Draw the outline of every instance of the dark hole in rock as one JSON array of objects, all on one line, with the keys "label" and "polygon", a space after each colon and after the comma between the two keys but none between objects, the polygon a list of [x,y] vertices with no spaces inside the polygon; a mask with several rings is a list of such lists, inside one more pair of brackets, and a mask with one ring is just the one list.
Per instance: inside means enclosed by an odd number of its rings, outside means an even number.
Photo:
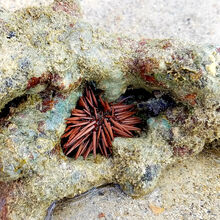
[{"label": "dark hole in rock", "polygon": [[[220,149],[220,140],[216,138],[215,140],[214,140],[210,143],[206,145],[205,144],[205,149],[210,149],[208,150],[212,149],[214,150],[215,149]],[[217,138],[217,135],[216,136]]]},{"label": "dark hole in rock", "polygon": [[141,119],[135,116],[136,110],[136,105],[131,104],[127,104],[129,97],[125,97],[126,101],[119,100],[124,99],[124,95],[114,102],[109,103],[101,98],[101,94],[105,92],[97,88],[94,82],[87,82],[82,97],[80,97],[76,105],[75,109],[73,109],[71,115],[67,120],[67,128],[61,138],[61,145],[65,154],[76,159],[82,155],[85,160],[90,153],[94,154],[99,153],[107,157],[112,154],[112,142],[115,137],[134,137],[136,133],[141,131],[140,127]]},{"label": "dark hole in rock", "polygon": [[28,95],[23,95],[19,97],[17,97],[11,101],[7,103],[3,109],[1,110],[0,115],[0,125],[5,125],[7,118],[13,114],[20,104],[22,104],[26,102],[28,98]]},{"label": "dark hole in rock", "polygon": [[146,120],[151,117],[155,117],[159,115],[161,113],[178,105],[176,103],[169,94],[158,90],[155,90],[151,93],[141,88],[137,89],[133,89],[130,85],[122,96],[121,95],[117,101],[119,101],[124,98],[129,98],[124,102],[127,104],[135,104],[137,107],[137,116],[141,118],[142,120],[142,125],[141,123],[142,128],[146,128]]},{"label": "dark hole in rock", "polygon": [[116,100],[116,102],[121,100],[125,98],[128,98],[125,101],[126,104],[137,103],[144,101],[146,101],[154,95],[144,89],[141,88],[135,89],[131,86],[128,86],[128,87],[124,94],[123,94],[119,97],[120,98]]},{"label": "dark hole in rock", "polygon": [[[114,138],[111,138],[111,134],[110,130],[112,130],[112,137],[139,137],[141,130],[146,128],[148,118],[157,116],[162,112],[176,105],[173,99],[166,93],[158,91],[148,92],[143,88],[135,89],[129,86],[124,94],[121,95],[118,99],[111,103],[108,103],[100,98],[100,95],[105,92],[97,88],[95,82],[87,82],[82,96],[78,101],[75,109],[72,110],[72,115],[67,120],[67,126],[64,133],[61,138],[61,146],[65,154],[70,157],[75,157],[75,159],[82,155],[86,159],[89,154],[93,152],[94,156],[98,153],[105,155],[106,157],[112,154],[111,143]],[[126,116],[133,112],[129,118],[129,120],[139,120],[139,122],[130,122],[126,125]],[[113,107],[118,104],[118,105],[122,105],[123,111]],[[124,130],[124,128],[120,128],[120,126],[127,126],[128,131]],[[113,122],[112,119],[116,121],[118,125]],[[129,106],[133,107],[126,109]],[[119,133],[116,129],[120,130]]]}]

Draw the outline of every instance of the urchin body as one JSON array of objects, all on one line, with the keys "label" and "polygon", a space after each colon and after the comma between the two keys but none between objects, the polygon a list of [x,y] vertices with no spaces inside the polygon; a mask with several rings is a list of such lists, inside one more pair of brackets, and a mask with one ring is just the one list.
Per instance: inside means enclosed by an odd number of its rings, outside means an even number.
[{"label": "urchin body", "polygon": [[81,154],[85,160],[91,151],[95,158],[97,151],[98,151],[105,156],[108,157],[109,154],[112,154],[112,142],[114,139],[114,137],[126,137],[128,138],[133,137],[133,131],[141,131],[136,125],[142,121],[137,117],[133,116],[136,112],[134,109],[134,105],[129,105],[123,104],[123,100],[118,103],[110,103],[103,101],[100,95],[99,96],[95,95],[93,90],[90,86],[86,87],[84,95],[79,99],[77,107],[73,109],[71,113],[71,117],[66,119],[67,128],[65,129],[65,133],[61,137],[64,143],[63,146],[63,150],[66,155],[73,154],[76,160]]}]

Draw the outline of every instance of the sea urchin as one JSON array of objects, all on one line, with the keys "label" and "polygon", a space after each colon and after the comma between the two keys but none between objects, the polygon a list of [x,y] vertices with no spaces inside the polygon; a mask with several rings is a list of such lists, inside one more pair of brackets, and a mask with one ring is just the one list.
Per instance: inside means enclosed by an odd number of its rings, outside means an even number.
[{"label": "sea urchin", "polygon": [[73,154],[76,160],[82,154],[85,160],[89,153],[93,151],[94,158],[96,155],[97,150],[102,154],[108,157],[108,155],[112,153],[112,142],[114,139],[114,137],[126,137],[128,138],[133,137],[133,132],[141,129],[135,126],[142,121],[137,117],[132,116],[136,113],[135,109],[135,105],[131,104],[124,104],[125,99],[117,103],[110,103],[103,101],[100,95],[97,95],[96,96],[91,86],[87,86],[83,96],[79,98],[77,106],[73,109],[71,113],[71,117],[66,119],[67,126],[64,133],[61,138],[62,138],[62,145],[65,155]]}]

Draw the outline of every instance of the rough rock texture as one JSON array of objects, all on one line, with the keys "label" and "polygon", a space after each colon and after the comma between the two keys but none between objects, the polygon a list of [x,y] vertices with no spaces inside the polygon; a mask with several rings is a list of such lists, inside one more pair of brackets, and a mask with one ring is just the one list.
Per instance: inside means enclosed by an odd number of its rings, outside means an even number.
[{"label": "rough rock texture", "polygon": [[220,151],[214,151],[209,149],[204,151],[200,154],[187,159],[169,167],[163,174],[158,183],[157,187],[149,194],[137,199],[133,199],[122,192],[119,187],[115,187],[109,186],[101,188],[92,189],[87,193],[73,199],[65,200],[57,204],[52,217],[53,220],[57,220],[70,219],[75,220],[88,218],[92,220],[105,219],[148,220],[181,219],[185,219],[189,220],[198,219],[206,219],[215,220],[219,219],[220,215],[219,211],[220,207],[219,196],[220,185],[219,180],[219,172],[216,171],[219,169],[219,161]]},{"label": "rough rock texture", "polygon": [[[0,43],[1,47],[0,64],[0,95],[2,114],[1,122],[0,169],[0,181],[4,182],[0,199],[1,203],[0,210],[3,217],[11,219],[43,219],[50,204],[54,201],[64,197],[77,195],[93,187],[112,182],[119,183],[124,191],[133,196],[141,196],[149,192],[156,184],[160,175],[167,165],[185,157],[200,152],[205,145],[219,140],[220,134],[220,106],[219,102],[220,92],[220,48],[212,45],[199,46],[175,40],[152,40],[144,39],[139,41],[119,36],[112,36],[101,31],[95,29],[80,19],[79,5],[74,1],[55,1],[52,5],[42,8],[29,8],[11,13],[1,11]],[[97,87],[105,91],[104,98],[112,101],[116,99],[131,85],[135,88],[143,88],[148,91],[159,90],[166,92],[178,103],[177,107],[169,109],[158,116],[145,121],[147,127],[138,138],[130,139],[117,138],[113,144],[113,158],[107,159],[99,156],[94,160],[92,156],[84,162],[81,158],[76,161],[63,155],[60,148],[60,138],[65,128],[65,119],[75,104],[82,91],[84,82],[92,80],[97,83]],[[11,105],[19,98],[20,104],[16,106]]]}]

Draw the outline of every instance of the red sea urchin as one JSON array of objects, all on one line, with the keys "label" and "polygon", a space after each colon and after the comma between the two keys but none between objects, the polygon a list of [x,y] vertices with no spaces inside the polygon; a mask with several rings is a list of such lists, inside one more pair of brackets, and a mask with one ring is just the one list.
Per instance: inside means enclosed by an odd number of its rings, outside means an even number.
[{"label": "red sea urchin", "polygon": [[135,126],[142,121],[137,117],[132,116],[137,112],[133,109],[136,107],[132,104],[128,105],[122,103],[126,100],[123,100],[115,104],[106,102],[102,100],[101,96],[95,95],[93,89],[89,86],[87,86],[83,96],[79,98],[77,106],[73,109],[71,113],[71,117],[66,119],[67,126],[65,132],[62,136],[62,145],[65,155],[72,154],[76,159],[82,154],[85,160],[89,154],[92,150],[95,158],[97,150],[108,158],[108,154],[112,154],[112,143],[111,143],[114,139],[114,137],[126,137],[128,138],[133,137],[133,132],[141,129]]}]

